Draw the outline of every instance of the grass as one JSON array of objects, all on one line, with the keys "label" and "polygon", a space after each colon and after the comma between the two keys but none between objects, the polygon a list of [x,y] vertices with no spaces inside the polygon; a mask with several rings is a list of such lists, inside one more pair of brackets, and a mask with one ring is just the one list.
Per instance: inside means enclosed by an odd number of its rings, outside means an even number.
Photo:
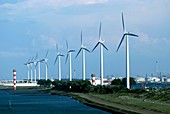
[{"label": "grass", "polygon": [[123,95],[125,94],[117,94],[119,93],[111,94],[92,94],[92,93],[89,95],[96,96],[94,97],[109,101],[111,102],[120,104],[125,105],[131,106],[138,107],[149,110],[157,111],[159,112],[170,113],[170,103],[169,105],[163,104],[159,103],[161,104],[156,103],[152,101],[145,101],[142,99],[137,99],[131,96],[134,96],[131,94],[126,94],[126,96]]}]

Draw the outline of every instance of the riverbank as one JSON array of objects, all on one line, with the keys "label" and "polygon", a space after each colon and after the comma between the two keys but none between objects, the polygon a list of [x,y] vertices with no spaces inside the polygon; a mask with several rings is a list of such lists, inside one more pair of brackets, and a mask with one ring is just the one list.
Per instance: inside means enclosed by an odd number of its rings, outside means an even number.
[{"label": "riverbank", "polygon": [[[133,99],[129,99],[127,96],[123,98],[119,97],[109,94],[110,95],[102,94],[104,95],[99,94],[85,93],[80,93],[68,92],[53,90],[44,90],[44,92],[46,92],[52,95],[62,95],[72,97],[72,98],[77,100],[81,102],[86,105],[97,108],[101,109],[105,111],[113,113],[117,113],[124,114],[124,113],[129,114],[150,114],[148,113],[161,114],[170,113],[170,108],[169,110],[170,103],[169,105],[160,103],[161,104],[156,104],[153,102],[149,102]],[[141,105],[149,106],[147,107],[145,107]],[[154,107],[158,109],[154,109],[151,107]],[[122,100],[120,101],[118,103],[118,100]],[[114,99],[116,100],[113,100]],[[158,107],[160,108],[157,108]],[[164,108],[161,108],[162,107]]]},{"label": "riverbank", "polygon": [[[114,113],[118,113],[123,114],[121,113],[134,114],[146,114],[150,113],[159,114],[170,113],[170,108],[169,110],[170,104],[167,103],[153,102],[145,100],[131,98],[126,95],[122,96],[122,95],[117,96],[115,92],[115,94],[103,94],[85,93],[81,93],[69,92],[61,91],[50,89],[39,88],[35,88],[29,87],[31,88],[22,87],[24,88],[17,88],[16,92],[18,91],[29,92],[33,92],[46,93],[51,95],[68,96],[86,105],[103,110],[109,112]],[[11,89],[4,88],[7,89],[9,91],[13,91],[11,87]]]}]

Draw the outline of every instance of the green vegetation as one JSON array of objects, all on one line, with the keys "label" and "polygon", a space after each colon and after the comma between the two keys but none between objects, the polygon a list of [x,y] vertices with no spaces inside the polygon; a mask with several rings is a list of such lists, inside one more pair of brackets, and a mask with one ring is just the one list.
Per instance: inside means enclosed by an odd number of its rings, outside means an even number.
[{"label": "green vegetation", "polygon": [[[147,91],[143,89],[135,89],[129,90],[124,87],[123,81],[124,79],[121,81],[120,79],[116,79],[112,81],[111,85],[106,85],[100,86],[102,85],[96,85],[98,86],[91,85],[90,81],[86,80],[85,81],[81,80],[69,81],[62,81],[54,80],[56,81],[46,80],[39,80],[38,83],[40,86],[41,87],[51,88],[51,86],[53,90],[57,90],[69,92],[86,93],[104,94],[112,94],[121,96],[125,95],[129,97],[132,97],[138,99],[143,99],[143,100],[147,99],[159,102],[163,102],[170,103],[170,87],[169,89],[165,89],[153,90]],[[135,83],[133,79],[130,80],[134,83]]]},{"label": "green vegetation", "polygon": [[[157,93],[156,91],[152,91],[148,92],[141,90],[137,89],[139,90],[127,91],[120,91],[116,93],[112,94],[99,94],[89,93],[90,95],[95,97],[101,99],[112,102],[113,103],[115,103],[123,105],[131,106],[136,107],[141,107],[139,108],[144,109],[151,110],[159,112],[170,113],[170,104],[167,103],[170,103],[170,98],[169,99],[167,98],[162,98],[165,99],[167,100],[165,101],[161,101],[163,100],[159,97],[161,96],[158,97],[157,95],[160,95],[160,92]],[[165,90],[160,90],[163,91],[168,91],[168,93],[170,92],[170,88]],[[170,97],[170,94],[166,96]],[[137,93],[134,92],[136,91]],[[150,97],[145,97],[148,96]],[[146,99],[147,98],[149,99]]]},{"label": "green vegetation", "polygon": [[[60,81],[56,80],[52,82],[53,81],[47,80],[48,81],[43,80],[39,80],[38,83],[42,87],[50,88],[51,93],[55,94],[55,92],[57,92],[62,95],[63,95],[63,91],[68,92],[87,94],[87,95],[92,96],[98,99],[100,99],[114,103],[120,104],[126,106],[138,107],[142,109],[145,109],[160,112],[166,113],[170,113],[170,88],[166,89],[162,89],[156,90],[154,89],[147,91],[143,89],[136,89],[130,90],[125,88],[124,86],[126,81],[125,81],[117,79],[112,81],[111,85],[103,85],[105,86],[97,85],[98,86],[90,85],[92,84],[88,81],[79,80],[75,81]],[[135,84],[135,82],[131,82],[131,84]],[[133,79],[130,81],[134,81]]]},{"label": "green vegetation", "polygon": [[37,84],[41,85],[39,86],[42,87],[50,87],[52,83],[52,81],[48,79],[48,80],[41,79],[40,81],[39,79]]},{"label": "green vegetation", "polygon": [[[111,85],[120,85],[126,87],[126,78],[121,79],[123,80],[118,79],[114,79],[111,83]],[[135,78],[130,77],[130,86],[137,84],[136,83],[134,79]]]}]

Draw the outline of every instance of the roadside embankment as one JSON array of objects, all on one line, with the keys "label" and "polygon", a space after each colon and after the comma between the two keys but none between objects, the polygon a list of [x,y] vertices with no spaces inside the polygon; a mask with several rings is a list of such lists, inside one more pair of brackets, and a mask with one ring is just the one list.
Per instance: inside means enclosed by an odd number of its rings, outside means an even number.
[{"label": "roadside embankment", "polygon": [[[108,99],[104,99],[100,97],[99,97],[96,95],[85,93],[79,93],[69,92],[53,90],[44,90],[44,92],[46,92],[52,95],[57,95],[68,96],[83,103],[83,104],[96,108],[101,109],[108,112],[115,113],[126,114],[124,113],[129,114],[147,114],[151,113],[158,114],[163,114],[167,112],[163,112],[155,110],[150,110],[148,107],[148,109],[141,107],[129,105],[121,103],[113,102],[111,100],[109,101]],[[116,99],[116,97],[111,98],[114,99]]]}]

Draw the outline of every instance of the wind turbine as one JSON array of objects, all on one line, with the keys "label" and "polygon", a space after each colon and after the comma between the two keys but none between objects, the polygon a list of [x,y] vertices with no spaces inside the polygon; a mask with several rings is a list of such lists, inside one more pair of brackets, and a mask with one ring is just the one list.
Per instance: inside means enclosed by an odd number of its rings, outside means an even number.
[{"label": "wind turbine", "polygon": [[40,80],[41,79],[40,74],[40,65],[41,61],[39,61],[41,60],[37,61],[38,67],[38,79]]},{"label": "wind turbine", "polygon": [[74,52],[75,52],[75,50],[71,50],[69,49],[67,40],[66,39],[67,52],[67,54],[65,64],[67,61],[69,55],[69,77],[70,79],[68,80],[72,81],[72,63],[71,56],[72,58],[71,53]]},{"label": "wind turbine", "polygon": [[119,44],[116,52],[118,52],[119,49],[125,37],[126,39],[126,72],[127,84],[127,88],[130,89],[130,78],[129,80],[130,76],[130,72],[129,59],[129,37],[127,36],[133,36],[137,37],[139,36],[130,32],[127,32],[125,26],[124,18],[123,17],[123,12],[122,14],[122,19],[123,31],[123,33],[124,31],[123,36]]},{"label": "wind turbine", "polygon": [[40,62],[43,62],[44,60],[46,67],[46,81],[48,78],[48,62],[47,64],[48,60],[47,55],[48,55],[48,51],[47,51],[44,59],[40,60]]},{"label": "wind turbine", "polygon": [[101,85],[103,85],[103,78],[104,74],[103,65],[104,67],[103,62],[103,47],[107,50],[108,50],[106,46],[105,47],[104,42],[101,38],[101,23],[100,21],[99,34],[99,40],[95,47],[93,48],[92,53],[100,43],[100,71],[101,81]]},{"label": "wind turbine", "polygon": [[32,83],[32,78],[33,74],[32,67],[34,56],[29,63],[30,64],[31,76],[31,81]]},{"label": "wind turbine", "polygon": [[30,62],[29,64],[30,59],[29,58],[28,62],[27,62],[23,64],[27,66],[27,71],[28,69],[27,73],[28,75],[28,79],[29,81],[30,73]]},{"label": "wind turbine", "polygon": [[38,66],[38,80],[40,80],[40,64],[42,61],[43,60],[39,60],[38,57],[38,52],[36,56],[36,60],[34,64],[37,68],[37,64]]},{"label": "wind turbine", "polygon": [[59,57],[64,57],[64,55],[60,54],[58,50],[58,45],[56,43],[56,48],[57,54],[54,64],[55,64],[58,59],[58,78],[60,82],[61,80],[61,58]]},{"label": "wind turbine", "polygon": [[34,81],[36,82],[36,68],[38,61],[37,60],[38,54],[36,54],[36,56],[33,62],[34,66],[34,77],[35,77]]},{"label": "wind turbine", "polygon": [[85,75],[86,71],[85,73],[85,51],[90,52],[86,47],[86,46],[83,45],[82,36],[82,31],[81,34],[81,46],[75,58],[77,58],[77,57],[82,50],[82,64],[83,68],[82,66],[82,72],[83,80],[85,80],[86,73]]}]

